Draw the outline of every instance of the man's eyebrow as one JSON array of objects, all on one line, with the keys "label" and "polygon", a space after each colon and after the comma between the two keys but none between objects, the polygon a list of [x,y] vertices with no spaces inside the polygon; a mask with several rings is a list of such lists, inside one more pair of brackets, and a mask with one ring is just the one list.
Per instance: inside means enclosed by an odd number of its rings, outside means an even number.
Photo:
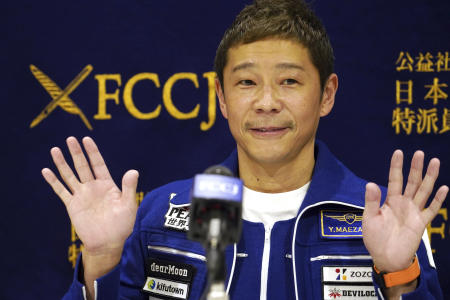
[{"label": "man's eyebrow", "polygon": [[[280,63],[275,66],[278,69],[297,69],[303,71],[305,71],[305,69],[300,65],[293,63]],[[237,71],[249,68],[255,67],[255,63],[249,62],[245,62],[240,64],[239,64],[234,67],[233,66],[232,72],[237,72]]]},{"label": "man's eyebrow", "polygon": [[253,67],[255,66],[255,64],[251,62],[245,62],[240,64],[239,64],[234,67],[233,66],[232,73],[233,73],[240,70]]},{"label": "man's eyebrow", "polygon": [[300,65],[293,63],[280,63],[276,65],[277,70],[278,69],[298,69],[302,71],[305,71],[305,69]]}]

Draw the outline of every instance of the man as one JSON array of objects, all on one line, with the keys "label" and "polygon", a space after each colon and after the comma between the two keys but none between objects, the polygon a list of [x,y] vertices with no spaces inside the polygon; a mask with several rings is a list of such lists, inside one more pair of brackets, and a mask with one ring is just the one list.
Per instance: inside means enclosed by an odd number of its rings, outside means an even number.
[{"label": "man", "polygon": [[[330,43],[322,24],[303,2],[291,0],[279,1],[260,0],[245,8],[226,32],[217,51],[215,66],[217,74],[216,89],[222,114],[228,120],[231,133],[238,144],[236,151],[223,163],[242,179],[245,185],[243,205],[243,233],[239,243],[227,249],[227,291],[233,299],[288,299],[375,298],[382,295],[390,299],[423,299],[442,298],[427,238],[422,239],[426,224],[434,218],[448,193],[448,187],[440,186],[428,209],[424,207],[432,191],[439,169],[439,159],[432,159],[422,179],[424,153],[418,150],[413,156],[407,185],[403,192],[402,152],[397,149],[392,156],[388,188],[381,208],[382,191],[373,183],[367,183],[353,174],[329,152],[325,145],[315,139],[320,117],[325,116],[332,110],[338,85],[337,75],[333,73],[333,55]],[[205,286],[206,272],[204,252],[198,243],[187,240],[185,222],[188,218],[189,196],[192,180],[176,181],[147,194],[136,216],[135,191],[139,174],[133,169],[124,174],[121,190],[115,185],[93,140],[84,137],[83,144],[89,159],[88,163],[76,138],[70,137],[67,142],[78,178],[67,164],[59,148],[52,148],[51,154],[68,191],[50,169],[43,169],[41,173],[65,204],[72,222],[84,246],[67,299],[116,299],[120,296],[127,299],[164,298],[199,299]],[[374,288],[372,282],[372,264],[378,281]]]}]

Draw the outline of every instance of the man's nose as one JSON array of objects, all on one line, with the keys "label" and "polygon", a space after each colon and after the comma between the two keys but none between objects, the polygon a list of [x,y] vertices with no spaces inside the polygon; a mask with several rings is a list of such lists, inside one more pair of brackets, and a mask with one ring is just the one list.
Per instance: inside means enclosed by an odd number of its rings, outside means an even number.
[{"label": "man's nose", "polygon": [[261,89],[257,96],[257,99],[255,99],[254,106],[255,111],[259,113],[277,113],[281,110],[282,104],[277,94],[276,90],[273,86],[269,85],[264,85]]}]

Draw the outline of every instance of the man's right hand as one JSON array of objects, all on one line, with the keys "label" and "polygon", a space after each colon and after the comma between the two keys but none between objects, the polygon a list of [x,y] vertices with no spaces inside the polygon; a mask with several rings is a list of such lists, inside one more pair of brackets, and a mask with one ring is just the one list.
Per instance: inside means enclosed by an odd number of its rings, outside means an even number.
[{"label": "man's right hand", "polygon": [[125,241],[132,232],[136,216],[137,206],[135,198],[138,175],[137,170],[128,170],[122,178],[122,191],[116,186],[94,141],[86,136],[82,141],[89,160],[87,160],[77,139],[70,136],[67,140],[67,145],[71,155],[78,178],[67,163],[60,149],[56,147],[51,149],[51,155],[61,177],[68,188],[66,188],[50,169],[44,168],[41,173],[45,179],[64,203],[76,232],[84,245],[83,256],[84,277],[89,290],[91,290],[92,281],[110,271],[120,260]]}]

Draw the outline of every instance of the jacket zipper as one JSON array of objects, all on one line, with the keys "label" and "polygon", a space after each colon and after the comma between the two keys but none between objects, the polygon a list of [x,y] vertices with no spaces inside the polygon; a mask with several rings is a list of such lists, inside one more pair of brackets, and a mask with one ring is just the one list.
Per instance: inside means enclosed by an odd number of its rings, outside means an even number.
[{"label": "jacket zipper", "polygon": [[196,253],[185,251],[172,248],[163,246],[160,246],[148,245],[148,249],[153,250],[154,250],[166,253],[184,256],[191,258],[196,259],[203,261],[206,261],[206,257],[203,255],[198,254]]},{"label": "jacket zipper", "polygon": [[266,226],[265,229],[264,245],[263,252],[262,261],[261,268],[262,266],[261,273],[261,279],[260,296],[260,300],[266,300],[267,298],[268,271],[270,255],[271,235],[272,226]]},{"label": "jacket zipper", "polygon": [[369,255],[318,255],[320,256],[312,257],[311,256],[310,261],[332,260],[351,260],[349,259],[356,260],[372,260],[372,257]]}]

